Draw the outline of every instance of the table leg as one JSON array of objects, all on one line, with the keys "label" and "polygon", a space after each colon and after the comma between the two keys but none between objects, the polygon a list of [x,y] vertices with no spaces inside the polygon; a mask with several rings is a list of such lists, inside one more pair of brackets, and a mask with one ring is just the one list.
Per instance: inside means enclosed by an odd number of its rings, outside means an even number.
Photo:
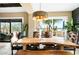
[{"label": "table leg", "polygon": [[64,50],[64,46],[61,45],[60,48],[60,50]]},{"label": "table leg", "polygon": [[23,50],[26,50],[26,44],[23,44]]}]

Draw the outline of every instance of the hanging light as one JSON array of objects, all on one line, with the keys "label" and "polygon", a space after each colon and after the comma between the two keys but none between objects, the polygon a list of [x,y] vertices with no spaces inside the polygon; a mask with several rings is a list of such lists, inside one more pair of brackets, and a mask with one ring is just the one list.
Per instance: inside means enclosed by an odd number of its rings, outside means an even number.
[{"label": "hanging light", "polygon": [[42,21],[42,20],[46,20],[48,15],[47,12],[43,11],[41,11],[41,3],[40,6],[40,11],[35,11],[33,14],[33,20]]}]

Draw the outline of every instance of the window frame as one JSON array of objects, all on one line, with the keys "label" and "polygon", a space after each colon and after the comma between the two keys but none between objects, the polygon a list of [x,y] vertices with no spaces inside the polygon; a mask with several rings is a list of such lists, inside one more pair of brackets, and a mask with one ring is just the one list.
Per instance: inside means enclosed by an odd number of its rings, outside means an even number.
[{"label": "window frame", "polygon": [[[21,32],[22,30],[22,25],[24,22],[24,18],[22,17],[0,17],[0,19],[8,19],[8,21],[7,22],[10,23],[10,34],[11,32],[11,23],[10,19],[21,19],[22,20],[21,23]],[[1,21],[0,23],[0,31],[1,29]],[[3,21],[5,22],[7,21]],[[15,22],[16,22],[16,21],[15,20]],[[17,22],[18,22],[18,21],[17,20]]]}]

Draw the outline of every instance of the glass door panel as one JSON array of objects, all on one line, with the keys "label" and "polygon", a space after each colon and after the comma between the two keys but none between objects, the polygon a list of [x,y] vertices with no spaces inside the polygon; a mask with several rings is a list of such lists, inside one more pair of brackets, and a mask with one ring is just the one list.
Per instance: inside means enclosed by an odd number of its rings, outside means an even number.
[{"label": "glass door panel", "polygon": [[21,32],[21,22],[11,22],[11,33],[15,32],[13,31]]},{"label": "glass door panel", "polygon": [[1,32],[5,34],[10,34],[10,23],[8,22],[1,22]]}]

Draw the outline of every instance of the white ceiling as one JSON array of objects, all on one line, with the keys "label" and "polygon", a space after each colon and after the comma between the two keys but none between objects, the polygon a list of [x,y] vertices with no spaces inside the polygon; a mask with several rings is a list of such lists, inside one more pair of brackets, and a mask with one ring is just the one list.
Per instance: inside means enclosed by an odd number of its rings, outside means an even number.
[{"label": "white ceiling", "polygon": [[38,4],[37,2],[36,4],[32,4],[33,8],[33,12],[34,11],[40,10],[40,4],[41,6],[41,10],[47,11],[49,12],[53,11],[51,12],[64,11],[71,11],[79,7],[79,3],[45,3],[39,4],[41,3]]},{"label": "white ceiling", "polygon": [[[49,12],[53,12],[66,11],[71,11],[79,7],[79,3],[41,3],[41,10],[43,10]],[[0,8],[0,12],[28,12],[26,11],[29,10],[28,8],[25,9],[28,9],[26,10],[25,10],[21,7],[8,7],[4,8]],[[32,6],[32,12],[40,10],[40,3],[33,3],[31,4]]]}]

